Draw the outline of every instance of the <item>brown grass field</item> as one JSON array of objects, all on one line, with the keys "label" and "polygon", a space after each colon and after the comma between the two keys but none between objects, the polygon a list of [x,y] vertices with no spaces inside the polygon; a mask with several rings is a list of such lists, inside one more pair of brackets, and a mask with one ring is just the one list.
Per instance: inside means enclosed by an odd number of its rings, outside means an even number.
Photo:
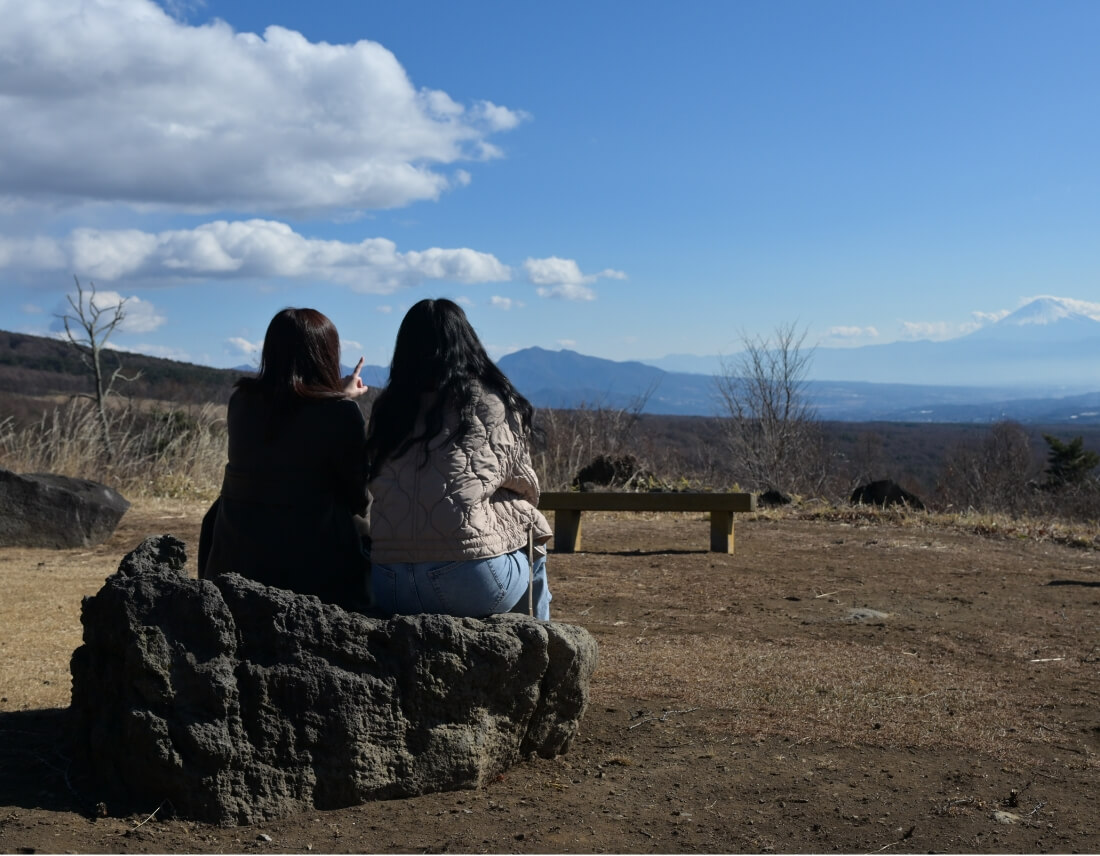
[{"label": "brown grass field", "polygon": [[66,773],[63,709],[69,704],[69,656],[80,643],[80,599],[96,591],[126,553],[148,534],[171,532],[195,547],[203,502],[139,499],[107,544],[83,551],[0,548],[0,851],[29,852],[1100,852],[1100,556],[1095,533],[868,511],[776,512],[738,515],[736,555],[710,554],[706,515],[600,513],[585,515],[585,553],[550,557],[554,619],[587,627],[599,641],[601,658],[581,735],[563,758],[523,762],[487,788],[308,813],[254,827],[217,828],[176,818],[152,796],[141,814],[97,816],[97,795],[74,790]]}]

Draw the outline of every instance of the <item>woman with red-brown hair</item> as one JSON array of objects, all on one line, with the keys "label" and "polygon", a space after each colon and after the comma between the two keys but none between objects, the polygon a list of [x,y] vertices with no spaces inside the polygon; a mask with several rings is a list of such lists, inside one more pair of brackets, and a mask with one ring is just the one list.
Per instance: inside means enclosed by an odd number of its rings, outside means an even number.
[{"label": "woman with red-brown hair", "polygon": [[329,602],[355,607],[365,603],[367,564],[361,547],[359,522],[366,511],[365,420],[355,400],[367,391],[360,378],[362,358],[350,376],[341,378],[339,335],[329,318],[314,309],[287,308],[275,315],[266,332],[258,376],[240,378],[228,405],[228,459],[220,498],[208,516],[206,543],[200,543],[199,576],[207,578],[231,571],[272,586],[315,595]]}]

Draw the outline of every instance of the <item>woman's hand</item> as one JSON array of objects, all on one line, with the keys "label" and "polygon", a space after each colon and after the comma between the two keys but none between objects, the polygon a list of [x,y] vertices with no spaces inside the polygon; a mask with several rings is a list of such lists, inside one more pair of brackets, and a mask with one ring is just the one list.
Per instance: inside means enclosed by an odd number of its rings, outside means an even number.
[{"label": "woman's hand", "polygon": [[346,396],[351,399],[359,398],[366,393],[370,389],[361,381],[360,374],[365,362],[365,357],[360,357],[359,361],[351,374],[343,379],[343,391]]}]

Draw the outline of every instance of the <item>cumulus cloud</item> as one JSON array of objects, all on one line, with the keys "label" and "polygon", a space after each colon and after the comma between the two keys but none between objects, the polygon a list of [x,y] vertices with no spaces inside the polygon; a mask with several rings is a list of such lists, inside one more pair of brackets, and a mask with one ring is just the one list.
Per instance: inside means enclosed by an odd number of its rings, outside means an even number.
[{"label": "cumulus cloud", "polygon": [[592,301],[596,299],[596,293],[586,285],[571,283],[563,283],[552,286],[540,286],[536,288],[536,293],[541,297],[562,299],[572,301]]},{"label": "cumulus cloud", "polygon": [[[150,301],[135,296],[123,297],[119,292],[111,290],[96,290],[93,297],[91,289],[85,289],[80,299],[75,291],[69,296],[77,307],[82,307],[86,318],[98,312],[105,323],[113,316],[115,308],[122,302],[123,319],[115,329],[121,333],[149,333],[161,327],[166,321]],[[64,330],[64,322],[60,316],[68,316],[73,319],[77,311],[67,300],[59,304],[54,313],[56,317],[50,329],[56,332]],[[70,323],[74,333],[79,333],[78,328]]]},{"label": "cumulus cloud", "polygon": [[524,306],[523,302],[507,297],[494,295],[490,299],[490,305],[501,310],[508,311],[514,308],[521,308]]},{"label": "cumulus cloud", "polygon": [[982,325],[989,323],[995,323],[1010,314],[1010,310],[1002,310],[998,311],[992,312],[975,311],[971,313],[976,322]]},{"label": "cumulus cloud", "polygon": [[313,43],[295,31],[271,25],[261,35],[235,31],[222,20],[195,27],[175,18],[150,0],[0,0],[0,74],[4,96],[0,101],[0,195],[8,201],[117,202],[194,210],[278,211],[311,214],[390,208],[437,197],[449,187],[468,183],[470,174],[456,165],[500,156],[500,150],[487,137],[516,128],[527,115],[484,100],[464,107],[442,91],[415,87],[396,57],[382,45],[365,39],[352,44]]},{"label": "cumulus cloud", "polygon": [[293,231],[286,223],[266,220],[216,221],[190,229],[151,233],[134,229],[112,230],[77,228],[66,238],[0,238],[0,269],[45,272],[69,272],[98,281],[138,280],[150,285],[191,280],[219,280],[281,278],[337,282],[363,293],[389,293],[433,279],[471,283],[508,281],[512,270],[490,254],[464,248],[399,252],[394,242],[383,238],[369,238],[357,243],[307,238]]},{"label": "cumulus cloud", "polygon": [[226,342],[234,352],[238,353],[244,358],[255,364],[258,364],[262,351],[263,343],[262,341],[253,342],[241,337],[230,337]]},{"label": "cumulus cloud", "polygon": [[626,273],[611,269],[606,269],[596,274],[584,274],[575,260],[553,256],[541,259],[529,258],[523,264],[529,281],[537,286],[536,291],[539,296],[581,301],[590,301],[596,298],[595,292],[589,286],[599,278],[626,279]]},{"label": "cumulus cloud", "polygon": [[364,355],[364,349],[362,345],[359,341],[341,338],[340,342],[341,356],[342,363],[346,363],[352,369],[360,357]]}]

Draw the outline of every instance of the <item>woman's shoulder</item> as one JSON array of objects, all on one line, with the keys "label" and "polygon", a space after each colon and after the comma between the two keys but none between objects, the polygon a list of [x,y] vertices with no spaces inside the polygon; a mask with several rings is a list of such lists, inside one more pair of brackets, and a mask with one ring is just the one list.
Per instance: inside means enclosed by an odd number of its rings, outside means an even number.
[{"label": "woman's shoulder", "polygon": [[496,392],[480,384],[475,384],[472,390],[473,408],[480,418],[488,418],[495,422],[505,420],[507,413],[507,408],[504,399]]},{"label": "woman's shoulder", "polygon": [[356,401],[348,398],[335,397],[333,398],[315,399],[311,400],[311,406],[319,413],[331,415],[335,418],[352,422],[361,423],[365,421],[362,411]]}]

